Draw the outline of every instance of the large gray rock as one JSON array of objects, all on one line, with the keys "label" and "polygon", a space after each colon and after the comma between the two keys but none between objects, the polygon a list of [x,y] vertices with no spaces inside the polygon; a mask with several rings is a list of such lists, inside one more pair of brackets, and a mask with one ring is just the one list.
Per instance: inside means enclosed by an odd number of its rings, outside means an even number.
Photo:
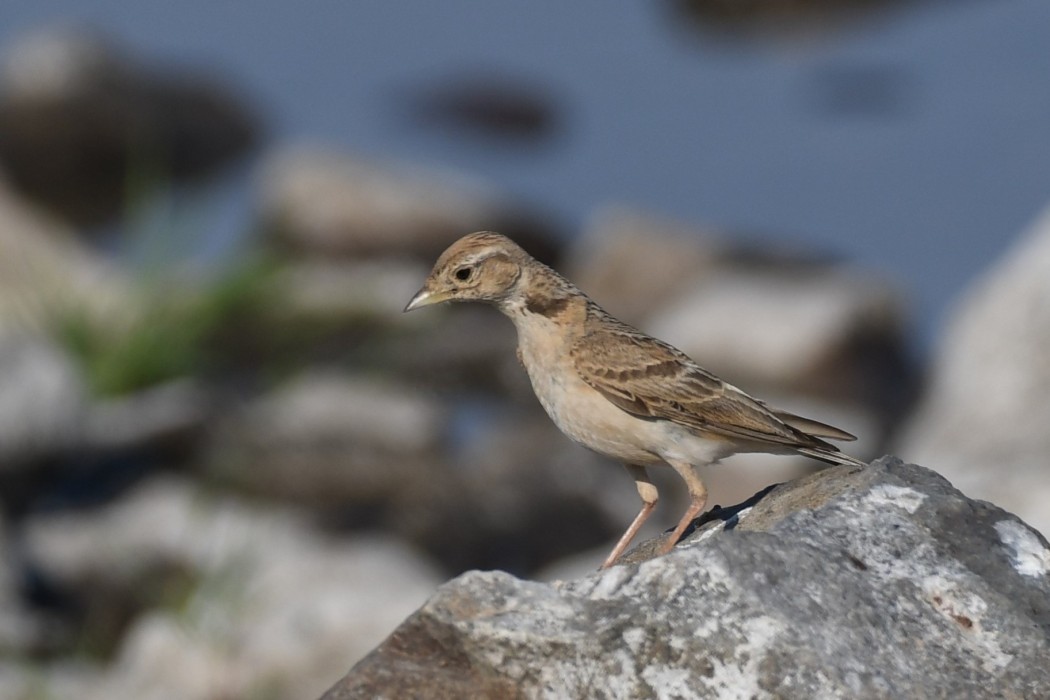
[{"label": "large gray rock", "polygon": [[935,464],[962,490],[972,497],[992,500],[1017,513],[1043,532],[1050,532],[1050,469],[1046,468],[1050,445],[1050,365],[1047,358],[1050,345],[1050,211],[1049,207],[1004,257],[978,281],[962,301],[940,342],[929,386],[896,447],[900,454],[924,463]]},{"label": "large gray rock", "polygon": [[967,499],[934,472],[887,457],[866,468],[837,467],[779,487],[749,508],[703,527],[667,557],[648,559],[658,542],[645,543],[628,555],[626,564],[573,581],[551,584],[523,581],[499,572],[472,572],[448,583],[323,697],[327,700],[374,697],[851,698],[1047,697],[1050,688],[1050,547],[1042,536],[1014,516],[990,504]]}]

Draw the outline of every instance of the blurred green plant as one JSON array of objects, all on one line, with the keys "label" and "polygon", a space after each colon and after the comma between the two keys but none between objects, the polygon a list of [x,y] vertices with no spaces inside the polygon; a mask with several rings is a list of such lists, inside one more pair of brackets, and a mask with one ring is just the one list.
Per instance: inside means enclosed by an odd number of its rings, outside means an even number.
[{"label": "blurred green plant", "polygon": [[105,323],[85,312],[73,309],[63,310],[55,320],[54,329],[57,338],[82,364],[91,389],[99,396],[121,395],[181,377],[200,374],[221,360],[222,348],[218,341],[232,325],[242,326],[254,320],[261,322],[272,306],[278,264],[273,259],[258,257],[230,267],[199,288],[191,290],[173,289],[171,283],[143,283],[141,311],[127,322]]}]

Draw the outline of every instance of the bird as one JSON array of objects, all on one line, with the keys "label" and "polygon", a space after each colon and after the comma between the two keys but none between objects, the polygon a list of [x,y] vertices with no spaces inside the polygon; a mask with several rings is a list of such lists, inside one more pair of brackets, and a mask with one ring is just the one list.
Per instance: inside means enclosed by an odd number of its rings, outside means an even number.
[{"label": "bird", "polygon": [[736,453],[800,454],[831,464],[865,466],[827,440],[852,441],[856,436],[837,428],[772,407],[710,373],[680,350],[613,317],[562,275],[534,258],[508,237],[488,230],[465,235],[441,253],[421,288],[406,305],[404,312],[447,302],[478,302],[494,306],[512,321],[517,330],[517,355],[545,412],[565,435],[591,450],[623,464],[634,481],[643,505],[601,566],[605,570],[617,562],[656,507],[659,495],[648,468],[668,465],[683,479],[690,495],[687,510],[657,550],[658,555],[668,554],[706,505],[707,491],[698,470]]}]

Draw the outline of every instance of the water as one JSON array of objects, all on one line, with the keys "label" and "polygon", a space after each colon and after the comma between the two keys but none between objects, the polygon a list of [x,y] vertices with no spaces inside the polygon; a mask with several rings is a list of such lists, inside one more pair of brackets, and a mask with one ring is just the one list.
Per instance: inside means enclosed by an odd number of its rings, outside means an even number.
[{"label": "water", "polygon": [[[686,31],[662,2],[536,1],[529,3],[335,1],[298,4],[279,2],[55,0],[4,3],[0,46],[28,30],[75,21],[105,30],[153,62],[215,69],[241,87],[267,117],[274,142],[331,143],[352,153],[459,169],[538,207],[573,231],[603,202],[627,203],[671,217],[785,243],[819,247],[883,272],[900,284],[912,300],[919,344],[927,345],[959,291],[1006,247],[1050,198],[1050,4],[1040,0],[917,4],[841,30],[792,37],[731,37]],[[554,97],[559,127],[549,139],[515,145],[409,119],[406,98],[473,73],[537,86]],[[225,226],[239,225],[228,205],[214,205]]]}]

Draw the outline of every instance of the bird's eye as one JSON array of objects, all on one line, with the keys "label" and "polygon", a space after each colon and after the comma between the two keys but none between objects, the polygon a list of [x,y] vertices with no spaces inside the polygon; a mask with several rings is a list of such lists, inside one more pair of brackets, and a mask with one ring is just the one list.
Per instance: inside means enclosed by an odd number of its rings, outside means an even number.
[{"label": "bird's eye", "polygon": [[469,267],[461,267],[455,271],[454,275],[457,279],[461,281],[465,281],[469,279],[472,273],[472,269]]}]

